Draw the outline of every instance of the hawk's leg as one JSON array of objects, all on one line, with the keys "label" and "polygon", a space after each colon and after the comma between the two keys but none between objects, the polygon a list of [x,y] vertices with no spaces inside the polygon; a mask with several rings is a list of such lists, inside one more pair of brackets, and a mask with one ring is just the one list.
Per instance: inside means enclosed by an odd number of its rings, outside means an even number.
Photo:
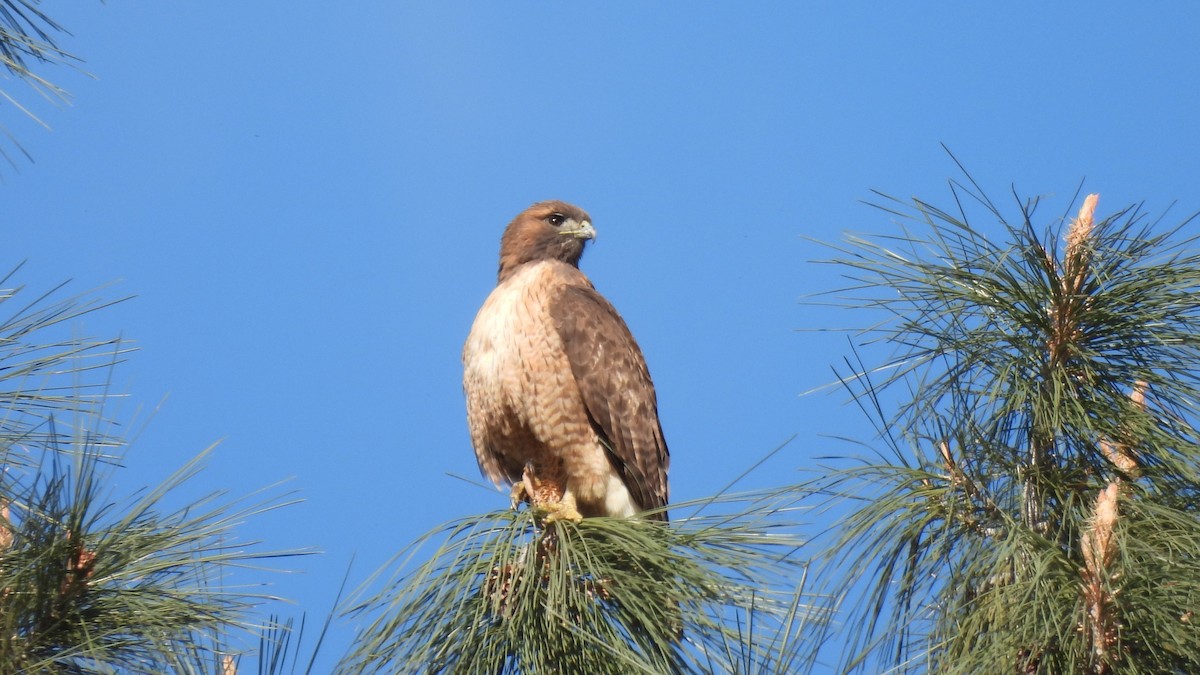
[{"label": "hawk's leg", "polygon": [[544,478],[538,476],[531,461],[525,465],[521,481],[514,484],[511,493],[512,508],[516,510],[521,502],[528,503],[540,515],[544,517],[544,522],[551,523],[560,520],[569,520],[573,522],[581,522],[582,516],[578,511],[574,496],[565,490],[561,482],[561,472],[551,472],[551,475]]},{"label": "hawk's leg", "polygon": [[570,492],[565,492],[561,500],[552,502],[547,502],[539,505],[539,508],[546,514],[543,522],[550,523],[558,521],[570,521],[576,523],[582,522],[583,516],[578,512],[576,501],[574,497]]},{"label": "hawk's leg", "polygon": [[527,503],[532,504],[532,491],[527,487],[524,479],[513,484],[510,493],[511,510],[517,510],[522,503]]},{"label": "hawk's leg", "polygon": [[535,475],[533,463],[528,461],[524,467],[521,480],[513,483],[510,493],[511,510],[517,510],[523,502],[535,508],[538,504],[538,499],[540,491],[540,483]]}]

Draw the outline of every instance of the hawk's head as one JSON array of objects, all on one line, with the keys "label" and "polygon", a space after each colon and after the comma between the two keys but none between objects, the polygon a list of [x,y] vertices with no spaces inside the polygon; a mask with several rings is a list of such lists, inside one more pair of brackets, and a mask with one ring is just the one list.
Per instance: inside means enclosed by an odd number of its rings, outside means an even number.
[{"label": "hawk's head", "polygon": [[551,259],[562,261],[574,266],[578,266],[586,241],[595,238],[595,231],[586,212],[578,207],[561,201],[554,200],[536,203],[518,215],[507,227],[502,237],[499,274],[501,280],[522,264],[533,261]]}]

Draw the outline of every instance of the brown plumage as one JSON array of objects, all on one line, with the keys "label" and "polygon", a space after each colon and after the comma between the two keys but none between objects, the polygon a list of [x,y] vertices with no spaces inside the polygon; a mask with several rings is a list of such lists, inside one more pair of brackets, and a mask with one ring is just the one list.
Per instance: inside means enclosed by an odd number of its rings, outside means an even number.
[{"label": "brown plumage", "polygon": [[526,480],[528,492],[543,492],[567,508],[567,516],[626,516],[667,505],[669,454],[658,418],[656,396],[643,355],[623,319],[577,267],[585,245],[595,234],[588,215],[577,207],[555,200],[532,205],[510,222],[501,239],[499,282],[480,309],[463,349],[464,387],[471,437],[482,472],[499,486]]}]

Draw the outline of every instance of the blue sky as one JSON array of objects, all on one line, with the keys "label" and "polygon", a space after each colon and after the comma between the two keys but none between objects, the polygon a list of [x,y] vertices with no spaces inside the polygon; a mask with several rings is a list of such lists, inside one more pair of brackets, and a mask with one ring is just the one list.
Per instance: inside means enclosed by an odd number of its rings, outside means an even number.
[{"label": "blue sky", "polygon": [[[29,259],[18,280],[41,289],[70,278],[75,292],[115,281],[102,295],[137,297],[81,323],[80,332],[124,335],[141,349],[115,376],[128,411],[157,409],[116,478],[118,495],[158,481],[212,442],[222,442],[194,490],[243,494],[286,477],[305,502],[247,524],[242,533],[273,548],[313,546],[325,553],[289,564],[301,572],[274,578],[274,591],[323,616],[353,555],[352,583],[364,578],[404,544],[445,520],[503,506],[507,496],[451,477],[479,480],[464,421],[459,354],[474,314],[494,283],[499,234],[510,218],[531,202],[558,197],[588,209],[600,235],[581,266],[624,315],[648,358],[672,455],[672,498],[681,500],[709,495],[782,442],[797,437],[746,485],[776,485],[799,480],[819,456],[857,451],[830,436],[868,437],[866,424],[841,393],[799,396],[826,381],[847,351],[845,335],[819,331],[867,323],[852,312],[802,304],[802,297],[839,286],[838,269],[811,261],[832,255],[806,238],[835,242],[847,231],[887,234],[898,230],[891,216],[860,204],[875,190],[949,205],[946,180],[958,172],[939,144],[945,143],[994,197],[1046,195],[1046,219],[1065,212],[1078,184],[1101,194],[1101,214],[1141,201],[1172,223],[1200,208],[1200,141],[1196,121],[1200,74],[1200,7],[1191,3],[756,3],[442,3],[126,2],[45,3],[44,10],[73,32],[61,41],[91,77],[60,67],[39,71],[74,94],[71,106],[48,106],[10,80],[3,84],[54,129],[49,133],[0,104],[0,120],[34,157],[3,172],[4,269]],[[330,657],[344,649],[350,629],[342,625],[327,644]]]}]

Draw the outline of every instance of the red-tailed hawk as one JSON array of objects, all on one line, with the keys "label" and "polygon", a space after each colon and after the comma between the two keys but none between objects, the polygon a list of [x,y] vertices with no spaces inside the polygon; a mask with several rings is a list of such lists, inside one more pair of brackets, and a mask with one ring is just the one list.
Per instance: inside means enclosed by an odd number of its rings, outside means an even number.
[{"label": "red-tailed hawk", "polygon": [[[508,225],[501,239],[498,284],[478,312],[463,350],[465,396],[471,437],[481,471],[498,486],[511,483],[556,518],[577,519],[581,516],[628,516],[667,505],[669,454],[657,413],[656,395],[643,355],[623,319],[577,267],[586,242],[596,236],[587,212],[559,200],[531,205]],[[661,510],[652,517],[666,520]]]}]

